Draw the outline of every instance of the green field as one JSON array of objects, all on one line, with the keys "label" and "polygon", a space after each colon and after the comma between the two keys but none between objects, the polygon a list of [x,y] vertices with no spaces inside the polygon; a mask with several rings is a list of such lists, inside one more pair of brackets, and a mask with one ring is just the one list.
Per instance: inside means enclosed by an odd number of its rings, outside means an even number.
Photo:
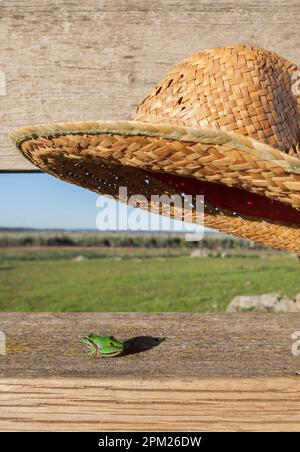
[{"label": "green field", "polygon": [[184,255],[157,250],[145,253],[141,250],[121,255],[103,253],[88,255],[89,259],[75,262],[73,251],[39,251],[2,250],[0,258],[0,311],[145,311],[187,311],[194,312],[223,311],[234,296],[244,294],[257,294],[276,291],[291,297],[300,291],[300,281],[299,277],[300,263],[296,258],[286,254],[266,255],[262,258],[257,254],[244,257],[234,256],[222,258],[210,257],[203,259],[191,259],[188,255]]}]

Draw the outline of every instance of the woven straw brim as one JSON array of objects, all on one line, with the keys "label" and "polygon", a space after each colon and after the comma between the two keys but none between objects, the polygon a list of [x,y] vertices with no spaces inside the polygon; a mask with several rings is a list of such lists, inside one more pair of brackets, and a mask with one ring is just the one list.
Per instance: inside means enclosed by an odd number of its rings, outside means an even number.
[{"label": "woven straw brim", "polygon": [[[291,207],[291,220],[264,219],[245,214],[241,215],[227,209],[220,210],[210,204],[205,211],[205,226],[263,243],[270,246],[300,253],[300,159],[247,137],[234,133],[200,127],[196,129],[134,121],[98,121],[37,125],[24,127],[14,132],[11,137],[19,149],[31,162],[42,170],[62,179],[89,189],[101,194],[111,195],[118,199],[118,186],[127,186],[129,197],[133,194],[142,194],[148,198],[154,194],[180,194],[181,190],[156,177],[160,173],[198,180],[246,190]],[[179,217],[175,210],[172,213],[173,217]]]}]

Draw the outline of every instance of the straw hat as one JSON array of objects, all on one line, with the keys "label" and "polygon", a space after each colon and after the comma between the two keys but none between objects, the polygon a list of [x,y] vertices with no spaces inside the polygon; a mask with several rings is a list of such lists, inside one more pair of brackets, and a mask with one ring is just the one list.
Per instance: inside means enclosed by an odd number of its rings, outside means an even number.
[{"label": "straw hat", "polygon": [[[300,108],[300,95],[294,92],[297,66],[272,52],[243,45],[239,45],[203,51],[175,65],[138,105],[132,121],[78,122],[25,126],[12,134],[15,144],[28,159],[42,170],[62,179],[102,194],[111,195],[119,199],[119,186],[127,186],[128,195],[143,194],[149,201],[152,194],[205,194],[205,226],[263,243],[270,246],[300,253]],[[174,208],[171,214],[179,219],[183,213]],[[153,210],[153,203],[147,202],[142,207]]]}]

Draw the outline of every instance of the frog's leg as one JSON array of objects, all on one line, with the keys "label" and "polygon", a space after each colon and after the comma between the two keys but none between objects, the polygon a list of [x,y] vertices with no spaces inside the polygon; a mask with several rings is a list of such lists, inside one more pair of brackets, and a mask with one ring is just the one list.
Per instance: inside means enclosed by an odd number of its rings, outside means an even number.
[{"label": "frog's leg", "polygon": [[103,354],[101,354],[101,357],[104,358],[114,357],[120,355],[124,353],[124,352],[123,348],[122,350],[118,350],[114,352]]},{"label": "frog's leg", "polygon": [[97,347],[93,345],[90,347],[90,351],[87,352],[87,354],[89,357],[93,357],[96,353],[97,351]]},{"label": "frog's leg", "polygon": [[86,354],[90,357],[92,357],[97,351],[97,347],[88,340],[84,338],[82,338],[81,341],[81,343],[85,345],[87,348]]},{"label": "frog's leg", "polygon": [[85,345],[90,349],[91,347],[91,341],[90,341],[87,339],[83,337],[81,340],[81,343]]}]

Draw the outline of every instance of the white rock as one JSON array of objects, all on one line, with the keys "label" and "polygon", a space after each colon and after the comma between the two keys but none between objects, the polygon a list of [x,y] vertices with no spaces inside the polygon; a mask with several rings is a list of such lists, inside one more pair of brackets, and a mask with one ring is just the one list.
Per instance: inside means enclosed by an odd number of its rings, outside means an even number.
[{"label": "white rock", "polygon": [[88,259],[84,256],[80,255],[75,257],[74,257],[73,261],[79,262],[87,260]]},{"label": "white rock", "polygon": [[228,306],[226,310],[227,313],[240,312],[274,312],[278,313],[293,312],[300,312],[300,294],[293,300],[288,299],[277,293],[268,293],[266,294],[257,295],[251,296],[238,296],[233,299]]},{"label": "white rock", "polygon": [[208,250],[204,249],[196,249],[192,251],[190,255],[191,258],[204,258],[208,257],[209,253]]}]

